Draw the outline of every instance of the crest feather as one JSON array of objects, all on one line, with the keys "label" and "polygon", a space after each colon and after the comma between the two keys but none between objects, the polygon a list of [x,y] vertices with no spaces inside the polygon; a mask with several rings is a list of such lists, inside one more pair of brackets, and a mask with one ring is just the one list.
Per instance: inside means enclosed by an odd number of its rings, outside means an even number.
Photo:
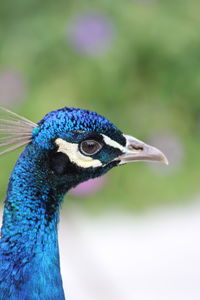
[{"label": "crest feather", "polygon": [[32,132],[34,128],[38,126],[37,124],[31,121],[26,118],[15,113],[5,108],[0,106],[0,148],[2,147],[6,147],[5,149],[0,152],[0,156],[8,152],[10,152],[18,148],[27,144],[31,141],[32,137]]}]

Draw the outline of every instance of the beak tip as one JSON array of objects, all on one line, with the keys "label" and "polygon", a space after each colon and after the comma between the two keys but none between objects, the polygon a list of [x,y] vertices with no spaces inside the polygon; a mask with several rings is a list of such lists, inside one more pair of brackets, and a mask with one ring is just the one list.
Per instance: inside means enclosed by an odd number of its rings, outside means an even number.
[{"label": "beak tip", "polygon": [[169,165],[169,161],[168,160],[166,157],[165,155],[162,161],[165,165]]},{"label": "beak tip", "polygon": [[161,161],[159,162],[166,164],[164,165],[169,165],[169,162],[167,158],[163,152],[162,152],[158,149],[153,147],[153,148],[155,151],[156,153],[157,151],[157,161]]}]

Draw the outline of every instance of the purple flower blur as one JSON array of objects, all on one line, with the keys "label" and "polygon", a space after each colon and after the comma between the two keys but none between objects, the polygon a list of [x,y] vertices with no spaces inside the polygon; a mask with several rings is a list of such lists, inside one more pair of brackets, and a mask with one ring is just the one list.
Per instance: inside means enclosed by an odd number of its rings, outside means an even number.
[{"label": "purple flower blur", "polygon": [[150,164],[151,168],[155,171],[160,173],[161,174],[168,174],[175,171],[180,168],[183,164],[184,157],[185,155],[183,146],[181,141],[178,136],[177,136],[170,132],[161,132],[163,133],[158,133],[151,137],[150,141],[149,143],[162,150],[166,155],[169,161],[169,166],[167,166],[167,168],[161,164],[156,164],[154,163]]},{"label": "purple flower blur", "polygon": [[11,105],[16,104],[21,101],[22,101],[25,95],[25,89],[26,91],[24,80],[21,75],[17,71],[13,70],[5,70],[1,72],[0,73],[0,104],[13,106]]},{"label": "purple flower blur", "polygon": [[79,197],[83,197],[89,195],[97,193],[105,184],[106,182],[106,176],[103,176],[98,178],[92,179],[91,179],[78,185],[77,187],[71,189],[70,192],[71,195]]},{"label": "purple flower blur", "polygon": [[101,13],[99,12],[92,12],[83,14],[77,16],[72,20],[68,30],[68,37],[71,44],[77,52],[86,54],[92,56],[98,56],[103,54],[111,48],[113,40],[114,34],[114,27],[110,19]]}]

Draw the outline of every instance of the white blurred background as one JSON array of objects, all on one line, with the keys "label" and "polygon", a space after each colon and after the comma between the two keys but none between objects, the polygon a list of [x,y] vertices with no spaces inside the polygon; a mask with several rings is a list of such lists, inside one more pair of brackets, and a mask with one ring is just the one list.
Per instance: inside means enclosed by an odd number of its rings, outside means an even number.
[{"label": "white blurred background", "polygon": [[147,213],[128,215],[129,214],[109,213],[94,217],[89,216],[72,206],[67,213],[62,214],[60,228],[61,268],[65,290],[69,300],[140,300],[200,300],[200,240],[199,236],[200,228],[200,197],[198,197],[185,207],[175,207],[152,210]]}]

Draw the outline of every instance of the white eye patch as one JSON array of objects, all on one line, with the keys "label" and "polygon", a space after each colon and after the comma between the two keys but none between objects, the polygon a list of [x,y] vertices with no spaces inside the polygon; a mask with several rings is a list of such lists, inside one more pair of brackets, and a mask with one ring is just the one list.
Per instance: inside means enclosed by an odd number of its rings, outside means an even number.
[{"label": "white eye patch", "polygon": [[80,167],[84,168],[88,168],[93,167],[93,168],[102,166],[102,164],[100,160],[94,159],[92,157],[86,156],[81,153],[80,152],[78,148],[78,144],[74,143],[70,143],[60,138],[59,138],[55,140],[55,142],[58,147],[58,152],[61,152],[67,155],[70,161]]},{"label": "white eye patch", "polygon": [[112,147],[118,149],[123,153],[125,152],[125,148],[120,144],[117,142],[113,140],[109,137],[103,134],[102,133],[102,138],[103,136],[104,141],[107,145]]},{"label": "white eye patch", "polygon": [[[93,167],[93,168],[103,166],[102,162],[101,161],[97,159],[93,159],[92,157],[83,155],[79,150],[78,148],[78,144],[76,143],[70,143],[60,138],[59,138],[55,140],[55,142],[58,147],[58,152],[61,152],[67,155],[70,161],[80,167],[84,168],[88,168]],[[123,154],[126,151],[124,147],[109,137],[103,134],[101,134],[105,143],[107,145],[120,150]]]}]

